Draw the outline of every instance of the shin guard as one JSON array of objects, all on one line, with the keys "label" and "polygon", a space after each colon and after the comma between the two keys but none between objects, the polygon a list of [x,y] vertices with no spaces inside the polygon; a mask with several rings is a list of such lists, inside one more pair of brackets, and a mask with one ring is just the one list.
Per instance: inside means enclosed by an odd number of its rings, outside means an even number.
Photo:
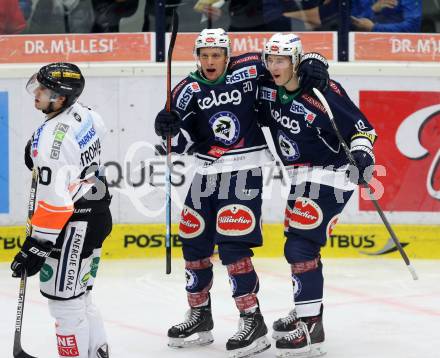
[{"label": "shin guard", "polygon": [[212,286],[213,278],[213,273],[212,264],[209,257],[207,258],[195,261],[186,261],[185,266],[186,286],[188,302],[191,307],[199,307],[208,304],[209,296],[209,291]]},{"label": "shin guard", "polygon": [[249,312],[255,310],[258,306],[257,295],[259,288],[259,282],[258,277],[255,271],[250,257],[245,257],[232,264],[227,265],[228,273],[232,290],[232,297],[234,297],[237,308],[241,312]]}]

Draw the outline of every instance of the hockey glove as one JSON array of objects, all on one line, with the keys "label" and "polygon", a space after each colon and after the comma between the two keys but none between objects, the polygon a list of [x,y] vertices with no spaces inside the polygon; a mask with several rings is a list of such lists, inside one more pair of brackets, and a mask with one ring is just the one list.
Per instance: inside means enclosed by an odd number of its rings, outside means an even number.
[{"label": "hockey glove", "polygon": [[181,125],[180,115],[177,111],[173,110],[170,112],[168,112],[164,109],[157,114],[155,121],[155,131],[158,136],[166,137],[169,136],[173,137],[179,133]]},{"label": "hockey glove", "polygon": [[13,272],[12,277],[20,277],[24,267],[26,269],[28,276],[32,276],[38,273],[52,250],[53,244],[48,241],[42,242],[32,238],[33,237],[27,237],[19,253],[15,257],[11,265],[11,269]]},{"label": "hockey glove", "polygon": [[324,57],[317,53],[308,53],[302,56],[297,72],[300,87],[303,93],[312,94],[313,96],[313,88],[317,88],[319,91],[323,92],[327,89],[329,81],[328,66],[327,60]]},{"label": "hockey glove", "polygon": [[350,167],[347,173],[351,182],[358,185],[362,184],[366,184],[372,179],[375,160],[374,154],[371,148],[364,146],[358,145],[360,146],[354,146],[350,151],[356,163],[357,168]]},{"label": "hockey glove", "polygon": [[26,145],[25,149],[24,158],[25,164],[28,169],[32,171],[33,169],[33,162],[31,154],[31,140],[29,140]]}]

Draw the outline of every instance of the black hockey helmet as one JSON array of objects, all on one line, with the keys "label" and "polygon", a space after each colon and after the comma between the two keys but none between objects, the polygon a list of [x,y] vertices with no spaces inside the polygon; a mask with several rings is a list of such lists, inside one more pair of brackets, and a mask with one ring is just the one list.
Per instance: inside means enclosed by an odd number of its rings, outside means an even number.
[{"label": "black hockey helmet", "polygon": [[65,96],[66,98],[63,107],[66,108],[72,105],[82,93],[85,84],[85,80],[79,68],[75,64],[69,63],[63,63],[52,63],[44,66],[35,74],[31,78],[28,83],[27,88],[33,83],[41,85],[50,90],[57,95]]}]

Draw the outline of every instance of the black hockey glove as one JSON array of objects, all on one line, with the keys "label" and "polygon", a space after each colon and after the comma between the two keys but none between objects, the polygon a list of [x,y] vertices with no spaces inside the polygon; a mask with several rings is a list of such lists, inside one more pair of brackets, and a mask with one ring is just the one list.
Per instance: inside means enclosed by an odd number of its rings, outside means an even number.
[{"label": "black hockey glove", "polygon": [[31,140],[29,140],[26,145],[25,148],[24,158],[25,164],[28,169],[32,171],[33,169],[33,162],[31,154]]},{"label": "black hockey glove", "polygon": [[181,126],[181,122],[180,115],[177,111],[173,110],[170,112],[168,112],[164,109],[157,114],[155,121],[155,131],[158,136],[166,137],[169,136],[173,137],[179,133]]},{"label": "black hockey glove", "polygon": [[303,93],[314,95],[312,88],[316,88],[320,91],[323,92],[327,89],[329,81],[328,67],[328,63],[326,59],[318,53],[312,53],[308,53],[302,56],[297,72],[300,87]]},{"label": "black hockey glove", "polygon": [[371,148],[362,145],[358,145],[353,147],[350,151],[356,163],[357,167],[353,169],[351,166],[347,172],[347,176],[348,175],[351,182],[358,185],[368,183],[372,179],[375,160],[374,154]]},{"label": "black hockey glove", "polygon": [[17,253],[11,265],[12,275],[14,277],[20,277],[24,267],[26,269],[28,276],[32,276],[38,273],[52,250],[53,245],[50,241],[41,242],[36,240],[31,237],[27,237],[19,253]]}]

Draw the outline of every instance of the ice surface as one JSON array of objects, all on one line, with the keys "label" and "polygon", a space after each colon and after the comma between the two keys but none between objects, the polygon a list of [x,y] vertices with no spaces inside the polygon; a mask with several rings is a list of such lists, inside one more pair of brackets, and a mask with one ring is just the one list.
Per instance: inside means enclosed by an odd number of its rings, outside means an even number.
[{"label": "ice surface", "polygon": [[[370,259],[345,260],[341,259],[324,259],[325,291],[324,325],[326,334],[327,358],[423,358],[440,357],[437,346],[440,341],[440,261],[412,261],[421,279],[413,281],[402,260]],[[182,260],[173,260],[173,273],[165,276],[165,260],[102,261],[94,291],[94,300],[100,308],[104,317],[110,345],[112,358],[143,358],[150,357],[171,358],[226,357],[225,342],[237,329],[238,315],[232,299],[225,268],[216,261],[212,298],[215,342],[211,346],[176,350],[167,347],[166,331],[171,325],[182,321],[186,308],[185,279]],[[22,344],[26,352],[41,358],[57,358],[54,323],[48,312],[46,300],[39,294],[37,276],[29,279],[24,316]],[[288,266],[283,259],[256,259],[254,263],[260,278],[260,292],[259,297],[263,314],[270,331],[273,320],[288,313],[292,306],[292,291]],[[0,358],[11,358],[19,279],[10,278],[9,264],[3,262],[0,266],[0,300],[3,313],[0,323]],[[262,353],[258,357],[275,357],[274,343],[271,349]]]}]

